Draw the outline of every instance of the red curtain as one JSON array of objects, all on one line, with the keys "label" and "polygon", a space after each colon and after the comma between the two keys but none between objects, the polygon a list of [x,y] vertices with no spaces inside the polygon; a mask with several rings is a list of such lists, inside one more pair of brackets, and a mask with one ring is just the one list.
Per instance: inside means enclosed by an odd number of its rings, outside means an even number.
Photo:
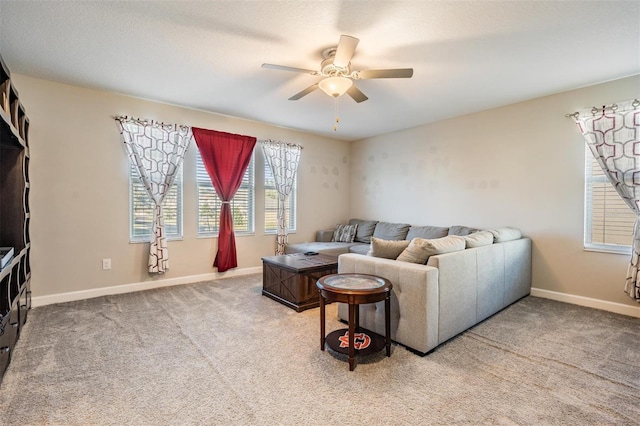
[{"label": "red curtain", "polygon": [[192,131],[203,160],[204,165],[215,189],[222,202],[220,218],[218,242],[218,250],[213,265],[221,272],[237,267],[236,249],[232,213],[229,203],[240,186],[245,172],[250,162],[256,142],[256,137],[246,136],[193,127]]}]

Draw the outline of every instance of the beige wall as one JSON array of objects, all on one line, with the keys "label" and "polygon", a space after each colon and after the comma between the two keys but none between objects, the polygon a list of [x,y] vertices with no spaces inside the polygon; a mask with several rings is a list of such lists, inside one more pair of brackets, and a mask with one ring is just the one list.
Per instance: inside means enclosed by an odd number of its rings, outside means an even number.
[{"label": "beige wall", "polygon": [[[259,139],[277,139],[304,145],[299,171],[298,214],[298,230],[289,240],[296,242],[313,240],[316,229],[329,227],[348,218],[349,180],[349,144],[250,121],[36,79],[14,74],[15,82],[30,120],[30,149],[32,272],[32,288],[34,297],[134,283],[212,273],[217,271],[211,266],[217,247],[217,238],[196,238],[195,144],[189,148],[184,167],[184,240],[169,242],[171,271],[161,276],[149,276],[146,271],[148,244],[130,244],[128,232],[128,160],[113,116],[120,114],[255,136]],[[275,235],[264,235],[262,178],[264,161],[261,150],[256,151],[256,236],[237,237],[238,269],[260,267],[260,257],[274,253]],[[102,258],[112,258],[112,270],[102,271]]]},{"label": "beige wall", "polygon": [[533,287],[637,307],[623,292],[628,256],[583,251],[584,142],[574,123],[563,115],[592,106],[607,104],[636,97],[640,94],[640,75],[611,82],[363,140],[353,143],[351,154],[351,216],[424,225],[465,225],[487,228],[509,225],[518,227],[533,240]]},{"label": "beige wall", "polygon": [[[14,79],[31,121],[31,196],[32,284],[34,297],[135,283],[212,273],[217,239],[195,237],[195,144],[191,147],[185,160],[184,191],[184,240],[170,242],[171,270],[159,277],[146,274],[148,245],[128,243],[128,192],[127,159],[113,116],[123,114],[299,143],[305,147],[299,172],[298,233],[289,236],[291,242],[311,241],[317,229],[329,228],[351,216],[426,225],[466,225],[484,228],[515,225],[533,239],[533,285],[537,288],[637,307],[622,291],[628,256],[588,252],[582,249],[583,215],[583,166],[584,144],[573,122],[563,115],[586,107],[632,98],[640,94],[640,76],[624,79],[350,143],[323,138],[254,122],[16,75]],[[237,237],[239,269],[260,267],[260,257],[273,252],[274,236],[263,234],[263,216],[257,213],[255,236]],[[257,212],[262,210],[261,184],[263,160],[260,150],[256,158]],[[101,269],[101,258],[112,258],[113,268],[109,272]]]}]

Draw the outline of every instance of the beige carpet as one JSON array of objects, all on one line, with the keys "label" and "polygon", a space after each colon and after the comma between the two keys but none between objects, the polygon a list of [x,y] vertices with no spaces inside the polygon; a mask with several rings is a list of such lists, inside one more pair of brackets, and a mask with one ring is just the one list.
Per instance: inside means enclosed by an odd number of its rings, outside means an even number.
[{"label": "beige carpet", "polygon": [[[41,307],[32,310],[0,389],[0,425],[119,425],[248,424],[279,425],[376,424],[625,425],[640,424],[640,320],[633,318],[532,297],[528,297],[422,358],[395,344],[390,358],[378,355],[359,363],[352,373],[345,362],[319,350],[319,309],[297,313],[261,295],[261,275],[247,276]],[[335,319],[335,305],[329,306],[328,330],[342,326]]]}]

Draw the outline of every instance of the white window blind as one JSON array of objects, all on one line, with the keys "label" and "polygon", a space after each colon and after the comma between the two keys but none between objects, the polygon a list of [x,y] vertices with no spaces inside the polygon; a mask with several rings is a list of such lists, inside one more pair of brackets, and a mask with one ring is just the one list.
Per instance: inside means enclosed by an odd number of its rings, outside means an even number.
[{"label": "white window blind", "polygon": [[585,158],[585,226],[584,241],[585,249],[626,254],[630,252],[634,226],[636,218],[635,214],[620,197],[609,182],[589,149],[586,149]]},{"label": "white window blind", "polygon": [[[199,236],[217,236],[219,229],[219,220],[221,205],[221,201],[216,192],[205,168],[199,150],[197,156],[197,192],[198,212],[197,223]],[[234,225],[234,233],[237,235],[250,234],[254,233],[254,202],[255,198],[254,159],[255,155],[253,155],[243,178],[241,185],[230,204]]]},{"label": "white window blind", "polygon": [[[154,214],[153,203],[143,185],[138,172],[134,165],[130,163],[130,242],[149,242],[151,237]],[[173,184],[165,198],[163,205],[165,232],[168,239],[178,239],[182,238],[182,167],[180,167]]]},{"label": "white window blind", "polygon": [[[265,180],[264,184],[265,190],[265,233],[276,233],[278,228],[278,221],[277,216],[278,206],[277,202],[278,196],[276,189],[275,182],[271,169],[266,161],[264,170]],[[297,174],[293,187],[285,207],[285,211],[287,219],[287,232],[294,232],[296,229],[296,201],[297,179]]]}]

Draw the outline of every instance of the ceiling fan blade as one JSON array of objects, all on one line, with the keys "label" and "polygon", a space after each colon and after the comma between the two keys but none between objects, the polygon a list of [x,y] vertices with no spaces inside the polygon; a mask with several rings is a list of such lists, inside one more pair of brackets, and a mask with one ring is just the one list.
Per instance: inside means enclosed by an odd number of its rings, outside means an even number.
[{"label": "ceiling fan blade", "polygon": [[311,70],[293,67],[279,65],[264,63],[262,65],[263,68],[279,70],[295,72],[311,74],[312,75],[317,75],[318,71]]},{"label": "ceiling fan blade", "polygon": [[290,96],[289,100],[297,100],[316,90],[319,87],[317,83],[313,85],[312,85],[291,97]]},{"label": "ceiling fan blade", "polygon": [[347,67],[355,51],[357,45],[359,41],[357,38],[345,35],[341,35],[339,43],[334,57],[333,63],[335,66],[342,67]]},{"label": "ceiling fan blade", "polygon": [[356,71],[357,77],[355,78],[362,79],[389,78],[411,78],[413,74],[413,68],[406,68],[404,69],[392,69],[372,70],[368,70]]},{"label": "ceiling fan blade", "polygon": [[367,100],[368,98],[364,93],[357,88],[354,83],[349,89],[348,89],[346,93],[351,97],[358,103],[362,102]]}]

